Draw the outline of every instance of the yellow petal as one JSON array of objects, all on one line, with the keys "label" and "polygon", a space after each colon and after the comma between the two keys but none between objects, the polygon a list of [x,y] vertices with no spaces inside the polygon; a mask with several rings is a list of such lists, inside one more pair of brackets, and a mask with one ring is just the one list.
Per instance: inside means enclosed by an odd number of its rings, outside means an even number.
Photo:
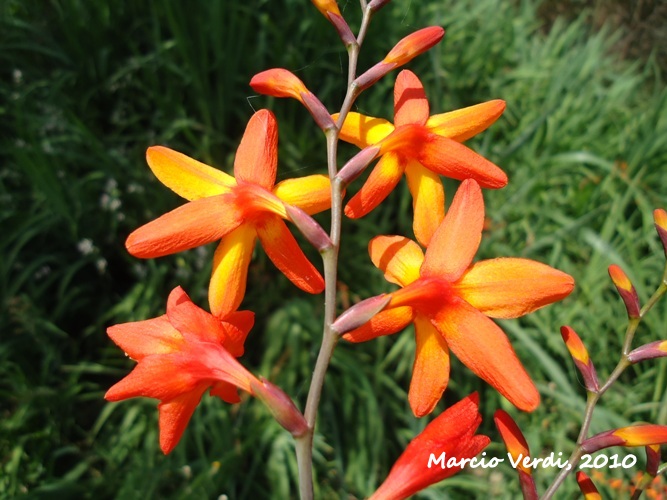
[{"label": "yellow petal", "polygon": [[425,316],[417,315],[414,322],[415,326],[416,351],[411,382],[409,392],[409,402],[415,416],[421,417],[431,413],[441,397],[448,384],[450,364],[449,359],[449,351],[444,338]]},{"label": "yellow petal", "polygon": [[295,179],[289,179],[279,182],[273,189],[273,193],[286,204],[292,205],[304,210],[307,214],[312,215],[321,212],[330,208],[331,204],[331,186],[329,178],[324,175],[313,175]]},{"label": "yellow petal", "polygon": [[252,256],[256,234],[254,228],[247,223],[239,227],[223,238],[214,255],[212,274],[209,289],[209,303],[212,314],[219,317],[223,317],[228,314],[237,310],[243,299],[246,287],[248,267]]},{"label": "yellow petal", "polygon": [[413,228],[416,238],[422,246],[427,247],[433,235],[445,217],[445,193],[439,175],[427,169],[416,161],[411,160],[405,170],[408,186],[413,199],[413,209],[414,213]]},{"label": "yellow petal", "polygon": [[532,260],[517,258],[499,258],[477,262],[469,268],[454,286],[460,297],[477,309],[488,316],[496,318],[514,318],[522,316],[566,297],[574,288],[574,281],[572,277],[547,265]]},{"label": "yellow petal", "polygon": [[235,178],[221,171],[168,148],[160,146],[154,146],[147,149],[146,158],[149,166],[158,179],[165,185],[184,198],[191,201],[201,198],[208,197],[229,192],[231,187],[236,185]]},{"label": "yellow petal", "polygon": [[[384,119],[362,115],[351,111],[347,116],[340,132],[340,139],[346,142],[352,143],[362,149],[370,145],[378,143],[393,131],[394,127],[391,123]],[[338,118],[337,113],[332,116],[335,122]]]},{"label": "yellow petal", "polygon": [[436,115],[430,117],[426,123],[426,127],[436,134],[459,142],[463,142],[488,128],[492,124],[501,116],[505,109],[505,101],[501,100],[493,100],[487,102],[453,111]]},{"label": "yellow petal", "polygon": [[385,278],[390,282],[403,286],[410,284],[419,278],[419,270],[424,258],[424,255],[420,247],[413,241],[407,238],[400,236],[379,236],[372,239],[369,245],[369,254],[374,265],[385,273]]}]

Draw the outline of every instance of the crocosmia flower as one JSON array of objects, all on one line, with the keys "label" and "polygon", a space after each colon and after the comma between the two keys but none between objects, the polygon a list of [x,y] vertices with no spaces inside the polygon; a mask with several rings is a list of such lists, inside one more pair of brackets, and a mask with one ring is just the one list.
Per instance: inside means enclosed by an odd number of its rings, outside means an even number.
[{"label": "crocosmia flower", "polygon": [[240,402],[237,388],[250,392],[250,381],[253,377],[235,358],[242,355],[244,341],[254,322],[254,314],[249,311],[236,311],[221,319],[213,316],[195,305],[181,287],[176,287],[169,296],[166,314],[157,318],[112,326],[107,331],[110,338],[138,364],[129,375],[109,389],[105,396],[108,401],[117,401],[134,397],[149,397],[159,399],[160,445],[164,453],[168,453],[176,446],[204,392],[210,388],[210,394],[230,403]]},{"label": "crocosmia flower", "polygon": [[383,271],[387,280],[402,287],[391,294],[389,305],[366,324],[344,335],[348,341],[361,342],[383,335],[393,334],[414,323],[417,348],[409,394],[410,405],[415,415],[422,416],[431,412],[447,386],[449,377],[449,352],[450,348],[462,362],[520,409],[532,412],[539,404],[539,394],[517,357],[505,334],[490,318],[517,318],[563,298],[571,292],[575,283],[569,275],[538,262],[519,258],[500,258],[471,263],[480,243],[484,217],[484,207],[481,189],[475,180],[466,180],[461,185],[445,218],[433,235],[425,255],[417,243],[402,236],[380,236],[373,239],[368,247],[373,264]]},{"label": "crocosmia flower", "polygon": [[133,256],[144,258],[159,257],[220,240],[215,254],[209,292],[210,309],[215,316],[222,316],[237,309],[244,296],[249,263],[257,236],[271,261],[297,286],[308,293],[320,293],[324,288],[323,278],[305,256],[283,221],[288,218],[286,205],[298,207],[310,215],[330,208],[330,181],[325,175],[313,175],[297,179],[289,179],[276,184],[278,131],[275,116],[269,110],[260,110],[251,117],[238,149],[234,163],[234,177],[170,149],[158,146],[149,148],[147,152],[147,162],[159,180],[189,202],[134,231],[126,240],[126,247]]},{"label": "crocosmia flower", "polygon": [[[370,500],[400,500],[406,498],[427,487],[455,474],[461,470],[466,459],[472,459],[486,447],[490,441],[487,436],[474,434],[482,420],[478,408],[478,395],[474,393],[449,408],[427,425],[423,432],[411,441],[403,453],[395,463],[385,481],[371,497]],[[459,465],[454,465],[452,459]]]},{"label": "crocosmia flower", "polygon": [[395,187],[404,173],[413,198],[414,218],[413,228],[416,238],[425,247],[444,217],[444,191],[439,175],[461,180],[473,178],[484,188],[503,188],[507,183],[507,177],[504,172],[492,163],[460,143],[483,131],[496,121],[505,109],[505,101],[495,100],[447,113],[430,116],[429,106],[422,84],[415,74],[405,69],[397,77],[394,92],[394,124],[382,119],[350,112],[341,129],[340,138],[361,148],[374,148],[381,158],[360,190],[349,202],[345,208],[346,215],[352,218],[362,217],[379,205]]},{"label": "crocosmia flower", "polygon": [[254,322],[254,314],[249,311],[236,311],[221,319],[210,314],[196,306],[181,288],[177,287],[169,295],[166,314],[157,318],[112,326],[107,331],[109,337],[133,359],[138,363],[131,373],[108,390],[105,397],[108,401],[118,401],[134,397],[148,397],[160,400],[159,409],[160,447],[165,454],[170,453],[179,441],[194,411],[205,391],[210,389],[210,396],[216,396],[229,403],[240,402],[237,389],[243,390],[259,398],[267,405],[278,422],[295,435],[302,433],[306,428],[305,420],[287,396],[279,389],[263,379],[257,379],[236,360],[243,352],[244,341]]}]

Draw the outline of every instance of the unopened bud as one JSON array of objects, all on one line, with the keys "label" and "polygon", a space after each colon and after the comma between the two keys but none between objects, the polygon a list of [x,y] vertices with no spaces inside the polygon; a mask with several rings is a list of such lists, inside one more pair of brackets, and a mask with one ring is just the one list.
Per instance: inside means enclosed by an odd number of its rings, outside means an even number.
[{"label": "unopened bud", "polygon": [[653,342],[640,346],[629,353],[627,359],[633,364],[641,361],[663,357],[667,356],[667,341],[663,340]]},{"label": "unopened bud", "polygon": [[368,7],[371,11],[376,12],[388,3],[389,3],[390,0],[372,0],[368,5]]},{"label": "unopened bud", "polygon": [[576,475],[576,480],[581,491],[584,496],[584,500],[600,500],[601,498],[600,494],[596,487],[588,475],[580,471]]},{"label": "unopened bud", "polygon": [[586,453],[593,453],[601,449],[613,446],[629,446],[627,447],[654,445],[667,443],[667,426],[651,424],[639,424],[608,431],[598,434],[586,440],[582,444],[582,450]]},{"label": "unopened bud", "polygon": [[662,243],[666,256],[667,254],[667,212],[663,209],[657,209],[653,211],[654,217],[655,226]]},{"label": "unopened bud", "polygon": [[658,470],[661,460],[660,445],[649,445],[645,447],[647,457],[646,466],[646,470],[648,474],[654,477],[657,475]]},{"label": "unopened bud", "polygon": [[339,316],[334,322],[331,327],[337,334],[342,335],[359,327],[366,323],[377,314],[383,310],[386,305],[391,301],[391,295],[383,294],[362,301],[351,307]]},{"label": "unopened bud", "polygon": [[621,268],[615,264],[608,267],[609,274],[621,297],[626,307],[629,318],[639,318],[640,314],[640,308],[639,299],[635,288],[627,276]]},{"label": "unopened bud", "polygon": [[585,346],[575,331],[570,326],[563,326],[560,331],[567,348],[574,361],[575,365],[583,377],[585,386],[588,391],[595,392],[599,391],[599,383],[596,371],[593,363]]}]

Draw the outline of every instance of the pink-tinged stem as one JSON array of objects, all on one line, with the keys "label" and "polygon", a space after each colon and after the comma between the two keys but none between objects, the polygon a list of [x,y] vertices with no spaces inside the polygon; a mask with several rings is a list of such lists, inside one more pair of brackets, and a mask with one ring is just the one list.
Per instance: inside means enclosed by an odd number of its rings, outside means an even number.
[{"label": "pink-tinged stem", "polygon": [[326,130],[328,172],[331,182],[331,227],[329,236],[332,245],[321,253],[323,261],[325,285],[325,306],[322,344],[315,365],[307,398],[304,415],[308,428],[304,434],[296,439],[296,453],[299,472],[300,496],[301,500],[312,500],[314,493],[313,485],[312,454],[313,440],[318,409],[325,376],[339,336],[331,327],[336,318],[337,280],[338,258],[340,243],[343,203],[343,186],[340,180],[336,178],[338,172],[337,161],[337,149],[341,127],[360,91],[352,83],[355,79],[360,46],[365,36],[372,12],[362,3],[364,8],[362,21],[356,43],[348,45],[349,62],[348,69],[348,89],[335,128]]},{"label": "pink-tinged stem", "polygon": [[631,350],[631,346],[636,330],[645,316],[667,291],[667,265],[663,273],[662,281],[658,288],[640,311],[639,317],[629,319],[624,342],[622,355],[617,365],[609,377],[597,392],[588,392],[587,402],[584,417],[576,445],[568,460],[571,467],[562,469],[542,497],[542,500],[548,500],[552,498],[557,490],[571,472],[575,470],[584,452],[581,445],[587,437],[592,420],[594,408],[601,397],[619,377],[626,368],[631,365],[627,357]]}]

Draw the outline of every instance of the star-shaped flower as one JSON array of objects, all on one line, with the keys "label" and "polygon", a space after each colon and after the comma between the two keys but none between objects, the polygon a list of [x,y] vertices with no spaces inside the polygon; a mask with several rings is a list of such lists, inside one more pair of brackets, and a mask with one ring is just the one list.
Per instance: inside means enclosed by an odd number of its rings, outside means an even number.
[{"label": "star-shaped flower", "polygon": [[352,112],[347,115],[339,137],[362,148],[375,148],[381,158],[360,190],[349,202],[345,208],[345,214],[352,218],[362,217],[379,205],[394,188],[405,173],[413,200],[414,218],[413,227],[416,238],[423,246],[427,245],[444,216],[444,191],[439,175],[461,180],[473,178],[484,188],[503,188],[507,183],[507,175],[495,165],[460,143],[483,131],[496,121],[505,109],[505,101],[495,100],[447,113],[430,116],[429,106],[422,84],[415,74],[404,69],[397,77],[394,92],[394,125],[384,119],[367,116]]},{"label": "star-shaped flower", "polygon": [[484,216],[484,206],[480,186],[473,180],[466,180],[461,185],[446,216],[434,234],[425,255],[417,243],[401,236],[380,236],[373,239],[368,247],[374,265],[384,271],[386,279],[403,287],[392,293],[389,304],[366,324],[344,335],[347,340],[359,342],[383,335],[394,334],[414,322],[417,347],[408,399],[415,415],[422,416],[431,412],[447,386],[449,377],[449,349],[453,351],[462,362],[520,409],[532,412],[539,403],[539,394],[516,355],[503,331],[490,318],[517,318],[567,296],[575,284],[569,275],[538,262],[519,258],[500,258],[471,263],[480,243]]},{"label": "star-shaped flower", "polygon": [[225,173],[165,147],[156,146],[148,149],[147,160],[151,169],[162,183],[190,202],[135,230],[126,241],[127,250],[136,257],[151,258],[167,255],[215,241],[221,240],[215,253],[209,292],[209,301],[212,314],[222,316],[238,308],[245,293],[248,266],[257,236],[271,261],[297,286],[308,293],[320,293],[324,288],[323,278],[305,256],[282,219],[289,219],[285,205],[297,207],[311,215],[330,208],[330,181],[325,175],[312,175],[297,179],[289,179],[276,184],[278,130],[275,116],[269,110],[260,110],[250,119],[236,154],[234,165],[235,178]]}]

